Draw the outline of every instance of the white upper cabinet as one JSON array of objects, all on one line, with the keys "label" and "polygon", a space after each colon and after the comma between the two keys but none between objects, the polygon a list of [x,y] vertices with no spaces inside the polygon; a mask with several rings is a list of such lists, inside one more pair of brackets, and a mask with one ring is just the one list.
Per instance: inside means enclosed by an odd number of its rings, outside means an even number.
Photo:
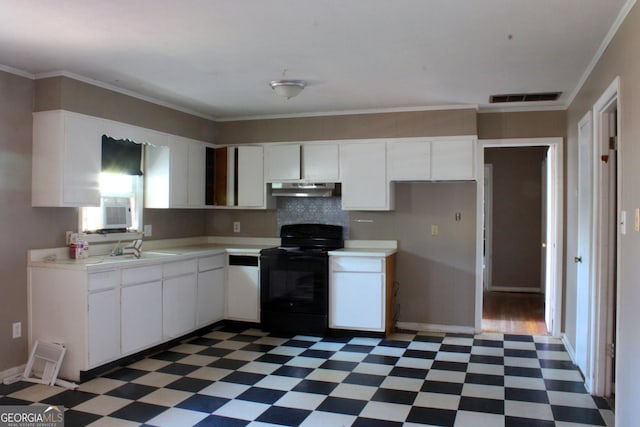
[{"label": "white upper cabinet", "polygon": [[386,142],[372,141],[371,142],[345,143],[340,146],[340,171],[342,183],[342,208],[346,210],[392,210],[392,199],[391,188],[386,176]]},{"label": "white upper cabinet", "polygon": [[151,145],[146,147],[145,154],[145,208],[204,208],[205,190],[205,146],[202,142],[178,136],[168,135],[168,145]]},{"label": "white upper cabinet", "polygon": [[99,176],[101,169],[101,142],[103,133],[98,119],[61,110],[34,113],[33,136],[32,193],[32,206],[71,207],[100,206]]},{"label": "white upper cabinet", "polygon": [[307,181],[314,182],[335,182],[340,180],[339,171],[339,149],[337,143],[314,143],[302,145],[302,178]]},{"label": "white upper cabinet", "polygon": [[431,179],[431,143],[428,141],[400,141],[387,143],[387,171],[389,180],[394,181],[427,181]]},{"label": "white upper cabinet", "polygon": [[293,143],[289,144],[264,144],[265,182],[284,182],[295,181],[318,182],[334,182],[339,180],[339,149],[337,143]]},{"label": "white upper cabinet", "polygon": [[298,181],[301,177],[301,148],[300,144],[266,144],[264,147],[264,162],[265,182]]},{"label": "white upper cabinet", "polygon": [[264,180],[263,157],[263,147],[259,146],[239,146],[237,151],[238,175],[238,198],[237,205],[241,207],[265,207],[265,195],[266,189]]},{"label": "white upper cabinet", "polygon": [[475,161],[475,139],[469,138],[467,139],[457,139],[435,140],[431,142],[432,154],[432,180],[471,180],[475,179],[474,167]]}]

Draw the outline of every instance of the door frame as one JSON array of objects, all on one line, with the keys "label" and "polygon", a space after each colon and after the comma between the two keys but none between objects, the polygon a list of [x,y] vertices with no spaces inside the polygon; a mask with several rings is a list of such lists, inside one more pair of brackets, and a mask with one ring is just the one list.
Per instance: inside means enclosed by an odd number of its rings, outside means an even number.
[{"label": "door frame", "polygon": [[[610,396],[612,392],[612,376],[608,345],[611,341],[614,334],[618,336],[619,322],[616,322],[616,330],[612,331],[613,312],[613,290],[609,278],[613,268],[619,278],[620,266],[619,256],[616,257],[616,265],[611,265],[609,256],[611,251],[603,250],[604,242],[609,246],[610,234],[607,227],[611,225],[604,214],[609,207],[608,202],[603,199],[603,189],[610,184],[609,176],[603,176],[601,154],[603,145],[608,145],[609,132],[608,115],[614,106],[617,112],[617,129],[620,130],[620,80],[617,76],[593,106],[593,197],[594,201],[592,215],[592,279],[593,283],[591,291],[592,296],[590,310],[590,352],[588,385],[592,394],[600,396]],[[614,221],[621,226],[616,226],[616,253],[620,254],[621,228],[627,224],[620,224],[621,214],[621,177],[622,139],[618,133],[616,189],[617,208]],[[619,287],[614,302],[619,300]]]},{"label": "door frame", "polygon": [[480,175],[477,181],[477,202],[476,251],[478,258],[476,264],[476,302],[475,328],[477,332],[482,332],[482,307],[483,285],[482,256],[484,217],[483,207],[484,197],[484,149],[488,147],[516,147],[545,146],[549,147],[548,158],[549,171],[548,188],[548,195],[550,202],[547,221],[548,226],[547,231],[547,291],[552,301],[551,307],[545,307],[545,311],[549,312],[551,321],[550,333],[554,336],[559,337],[560,333],[562,313],[562,298],[563,288],[562,284],[563,270],[562,258],[564,245],[563,234],[563,218],[564,212],[563,187],[563,138],[559,137],[551,138],[532,138],[492,139],[478,140],[479,150],[477,157],[477,169]]},{"label": "door frame", "polygon": [[485,216],[483,223],[483,237],[484,241],[483,250],[483,282],[484,290],[488,290],[491,288],[492,272],[492,253],[493,209],[493,164],[484,164],[483,190],[489,190],[484,193],[483,202],[484,208],[483,213]]}]

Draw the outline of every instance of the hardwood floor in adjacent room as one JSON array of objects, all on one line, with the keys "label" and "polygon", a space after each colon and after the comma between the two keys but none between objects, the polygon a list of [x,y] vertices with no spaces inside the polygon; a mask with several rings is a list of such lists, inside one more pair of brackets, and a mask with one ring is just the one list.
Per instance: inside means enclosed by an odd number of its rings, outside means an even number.
[{"label": "hardwood floor in adjacent room", "polygon": [[546,335],[548,332],[544,320],[544,295],[537,293],[499,292],[490,292],[486,291],[483,296],[483,312],[482,327],[483,331],[488,331],[517,334],[525,334]]}]

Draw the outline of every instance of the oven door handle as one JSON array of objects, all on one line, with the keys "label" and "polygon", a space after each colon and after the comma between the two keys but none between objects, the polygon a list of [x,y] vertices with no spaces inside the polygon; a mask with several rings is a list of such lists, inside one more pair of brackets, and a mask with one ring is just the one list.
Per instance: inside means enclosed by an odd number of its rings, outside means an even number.
[{"label": "oven door handle", "polygon": [[308,260],[321,261],[325,259],[325,258],[326,257],[303,254],[299,254],[301,255],[288,255],[287,260],[291,261]]}]

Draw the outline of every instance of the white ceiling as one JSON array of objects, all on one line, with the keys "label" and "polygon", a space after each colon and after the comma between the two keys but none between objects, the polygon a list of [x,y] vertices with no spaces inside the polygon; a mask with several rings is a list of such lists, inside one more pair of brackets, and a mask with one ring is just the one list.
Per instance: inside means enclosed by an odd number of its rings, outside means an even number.
[{"label": "white ceiling", "polygon": [[[0,64],[41,77],[63,73],[78,75],[218,119],[315,114],[331,112],[401,110],[468,104],[486,108],[490,94],[525,92],[563,91],[561,99],[554,103],[535,103],[535,107],[565,107],[626,3],[631,0],[58,0],[0,0]],[[310,84],[298,97],[288,100],[278,97],[269,86],[269,81],[281,78],[306,80]]]}]

